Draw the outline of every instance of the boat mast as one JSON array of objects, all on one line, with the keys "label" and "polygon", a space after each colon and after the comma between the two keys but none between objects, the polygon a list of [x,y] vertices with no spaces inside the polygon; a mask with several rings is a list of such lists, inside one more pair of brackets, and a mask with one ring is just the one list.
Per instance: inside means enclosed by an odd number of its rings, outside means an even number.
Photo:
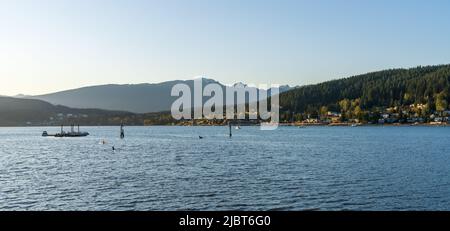
[{"label": "boat mast", "polygon": [[120,138],[123,139],[124,139],[125,135],[124,134],[123,124],[122,122],[120,129]]}]

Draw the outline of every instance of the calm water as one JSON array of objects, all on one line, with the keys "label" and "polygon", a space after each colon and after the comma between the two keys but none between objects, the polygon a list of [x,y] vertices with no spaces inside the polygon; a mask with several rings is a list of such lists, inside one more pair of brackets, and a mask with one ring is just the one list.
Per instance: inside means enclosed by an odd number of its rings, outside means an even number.
[{"label": "calm water", "polygon": [[[274,131],[261,131],[256,127],[244,127],[240,130],[233,130],[233,139],[227,137],[228,127],[126,127],[126,139],[119,140],[119,127],[87,127],[92,136],[84,138],[44,138],[40,136],[42,131],[57,132],[59,128],[0,128],[0,210],[308,210],[312,209],[329,210],[450,210],[450,127],[316,127],[306,128],[284,127]],[[108,144],[100,144],[104,138]],[[199,135],[206,137],[200,141]],[[116,151],[111,151],[114,144]]]}]

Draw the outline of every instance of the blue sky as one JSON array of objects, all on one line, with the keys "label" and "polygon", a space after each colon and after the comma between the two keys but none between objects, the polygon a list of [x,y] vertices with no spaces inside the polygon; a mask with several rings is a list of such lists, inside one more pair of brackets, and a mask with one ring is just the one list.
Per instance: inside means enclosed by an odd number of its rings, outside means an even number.
[{"label": "blue sky", "polygon": [[419,1],[415,0],[333,0],[323,1],[281,0],[169,0],[151,1],[123,0],[119,1],[105,0],[1,0],[0,8],[0,95],[29,94],[38,94],[90,85],[113,83],[151,83],[177,79],[188,79],[202,75],[227,83],[242,81],[255,84],[272,83],[299,85],[314,83],[387,68],[450,63],[450,1],[442,0]]}]

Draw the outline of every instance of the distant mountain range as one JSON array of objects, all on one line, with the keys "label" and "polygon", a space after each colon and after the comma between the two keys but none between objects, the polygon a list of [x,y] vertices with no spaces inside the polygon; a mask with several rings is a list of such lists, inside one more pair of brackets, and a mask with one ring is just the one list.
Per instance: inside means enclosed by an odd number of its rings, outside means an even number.
[{"label": "distant mountain range", "polygon": [[[174,85],[181,83],[187,84],[193,90],[194,80],[188,80],[184,81],[180,80],[176,80],[154,84],[145,84],[109,85],[93,86],[64,91],[49,94],[34,96],[30,96],[20,95],[20,98],[24,98],[37,99],[45,101],[55,105],[62,105],[74,108],[95,108],[107,110],[112,110],[127,111],[135,113],[144,113],[165,111],[169,111],[173,102],[179,97],[171,97],[171,90]],[[203,86],[210,83],[216,83],[220,85],[225,93],[228,87],[214,80],[210,79],[202,78]],[[281,92],[291,89],[289,86],[283,86],[279,88]],[[208,98],[205,96],[204,101]],[[268,94],[270,95],[270,90]]]},{"label": "distant mountain range", "polygon": [[[406,69],[393,69],[376,72],[294,88],[283,86],[280,90],[280,106],[282,121],[319,116],[328,111],[342,113],[342,119],[358,119],[362,121],[378,121],[380,113],[385,113],[385,108],[397,108],[400,117],[420,116],[426,120],[436,111],[441,112],[449,110],[450,94],[450,65],[439,65],[437,66],[428,66]],[[94,86],[36,96],[20,96],[23,98],[0,97],[0,126],[47,125],[78,123],[85,125],[116,125],[122,122],[130,125],[155,124],[172,124],[177,122],[172,119],[169,111],[173,102],[177,97],[170,96],[172,86],[178,83],[184,83],[192,87],[194,80],[180,81],[165,82],[157,84],[113,85]],[[225,92],[227,86],[210,79],[202,79],[204,85],[211,83],[219,83]]]},{"label": "distant mountain range", "polygon": [[[156,124],[162,124],[173,122],[168,112],[172,104],[177,97],[170,96],[171,90],[174,85],[180,83],[186,84],[193,89],[194,80],[176,80],[156,84],[110,85],[93,86],[36,96],[32,96],[20,94],[13,97],[4,96],[0,96],[0,126],[23,126],[32,125],[36,126],[55,125],[78,123],[84,125],[116,125],[122,122],[129,124],[141,125],[145,123]],[[203,86],[212,83],[220,84],[224,93],[228,87],[214,80],[210,79],[202,78]],[[281,92],[291,89],[289,86],[283,86],[279,88]],[[242,82],[235,85],[245,85]],[[208,97],[204,97],[204,103]],[[268,95],[271,94],[269,88]]]}]

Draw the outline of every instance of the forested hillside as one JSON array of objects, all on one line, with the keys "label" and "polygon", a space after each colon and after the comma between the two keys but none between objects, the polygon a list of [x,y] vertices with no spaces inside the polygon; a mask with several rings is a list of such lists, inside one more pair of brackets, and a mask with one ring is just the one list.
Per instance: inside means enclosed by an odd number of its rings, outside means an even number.
[{"label": "forested hillside", "polygon": [[321,115],[328,111],[342,112],[343,116],[350,118],[367,118],[371,113],[380,112],[386,108],[415,108],[410,105],[420,105],[420,113],[423,117],[433,112],[444,111],[448,109],[450,80],[450,65],[441,65],[437,66],[432,66],[420,67],[409,69],[394,69],[360,75],[343,79],[335,80],[313,85],[304,86],[281,94],[280,99],[282,110],[285,116],[292,114],[299,113],[303,115]]}]

